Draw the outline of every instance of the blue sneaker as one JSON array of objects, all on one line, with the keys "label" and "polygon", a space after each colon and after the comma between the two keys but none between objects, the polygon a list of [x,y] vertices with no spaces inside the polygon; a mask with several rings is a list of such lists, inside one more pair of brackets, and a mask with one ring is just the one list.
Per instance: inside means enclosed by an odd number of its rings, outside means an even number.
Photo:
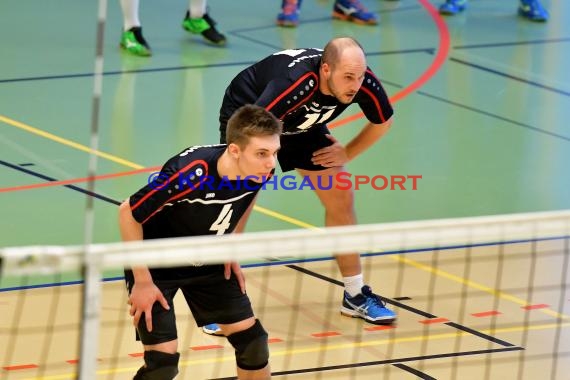
[{"label": "blue sneaker", "polygon": [[276,22],[278,26],[289,27],[296,27],[299,22],[299,12],[302,0],[282,0],[282,12],[278,14]]},{"label": "blue sneaker", "polygon": [[369,12],[359,0],[336,0],[333,9],[332,17],[336,19],[353,22],[358,24],[365,25],[376,25],[377,21],[376,17],[373,12]]},{"label": "blue sneaker", "polygon": [[532,21],[543,22],[547,21],[549,15],[547,11],[541,4],[538,0],[521,0],[518,9],[518,14],[522,17],[526,18]]},{"label": "blue sneaker", "polygon": [[380,296],[374,294],[369,286],[366,285],[362,287],[361,293],[352,298],[345,291],[341,309],[341,314],[355,318],[361,318],[370,323],[375,324],[392,324],[396,319],[396,314],[387,308],[385,303]]},{"label": "blue sneaker", "polygon": [[217,336],[223,336],[222,330],[220,328],[217,324],[213,323],[214,324],[209,324],[202,327],[202,331],[207,334]]},{"label": "blue sneaker", "polygon": [[441,14],[448,15],[454,15],[462,11],[466,8],[467,2],[467,0],[446,0],[446,2],[440,5],[439,9],[439,13]]}]

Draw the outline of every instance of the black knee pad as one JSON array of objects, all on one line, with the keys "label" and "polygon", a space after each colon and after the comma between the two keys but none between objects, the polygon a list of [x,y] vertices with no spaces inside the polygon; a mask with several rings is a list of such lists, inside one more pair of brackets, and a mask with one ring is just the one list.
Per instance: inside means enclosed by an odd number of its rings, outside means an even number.
[{"label": "black knee pad", "polygon": [[229,335],[227,338],[235,349],[236,363],[239,368],[246,370],[258,370],[264,368],[268,363],[269,358],[268,341],[268,334],[257,319],[255,323],[251,328]]},{"label": "black knee pad", "polygon": [[174,354],[170,354],[158,351],[145,351],[144,356],[145,366],[141,367],[132,380],[173,380],[178,373],[179,353]]}]

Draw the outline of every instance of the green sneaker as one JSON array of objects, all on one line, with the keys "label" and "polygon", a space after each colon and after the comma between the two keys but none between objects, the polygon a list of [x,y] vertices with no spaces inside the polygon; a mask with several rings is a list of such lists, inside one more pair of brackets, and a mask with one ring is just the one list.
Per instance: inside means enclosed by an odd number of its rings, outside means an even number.
[{"label": "green sneaker", "polygon": [[142,27],[134,27],[123,32],[121,36],[120,47],[129,53],[133,55],[140,56],[151,56],[151,51],[149,46],[142,34]]},{"label": "green sneaker", "polygon": [[204,14],[203,18],[191,18],[188,10],[182,23],[183,28],[191,33],[196,34],[200,34],[208,41],[216,45],[226,45],[226,37],[218,31],[215,27],[216,22],[210,18],[208,14]]}]

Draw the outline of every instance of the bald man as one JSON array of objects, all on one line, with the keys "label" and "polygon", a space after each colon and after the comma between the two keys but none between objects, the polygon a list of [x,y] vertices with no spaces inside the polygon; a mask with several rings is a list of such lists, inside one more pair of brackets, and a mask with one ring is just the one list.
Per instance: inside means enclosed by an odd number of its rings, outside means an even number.
[{"label": "bald man", "polygon": [[[225,132],[227,121],[236,109],[245,104],[255,104],[263,107],[283,121],[283,132],[278,159],[283,173],[295,169],[304,177],[308,177],[315,188],[316,193],[325,208],[325,226],[342,226],[356,224],[353,191],[337,181],[337,173],[346,172],[344,165],[362,153],[384,136],[392,123],[393,108],[379,80],[367,65],[365,54],[360,44],[352,38],[336,38],[327,43],[324,50],[311,48],[280,51],[245,69],[234,78],[226,90],[220,112],[220,131],[222,144],[226,141]],[[373,324],[389,324],[395,321],[396,314],[387,308],[383,299],[374,293],[364,282],[359,253],[349,253],[335,257],[344,281],[345,290],[340,313],[348,316],[361,318]],[[358,104],[368,121],[361,131],[344,147],[328,130],[327,125],[353,103]],[[210,334],[216,331],[214,326],[204,330]],[[328,185],[331,178],[332,186]]]}]

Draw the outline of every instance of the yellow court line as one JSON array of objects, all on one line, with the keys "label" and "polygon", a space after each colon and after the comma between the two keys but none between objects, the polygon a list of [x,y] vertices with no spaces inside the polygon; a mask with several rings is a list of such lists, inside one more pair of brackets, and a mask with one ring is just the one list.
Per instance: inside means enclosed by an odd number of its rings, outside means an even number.
[{"label": "yellow court line", "polygon": [[[436,275],[468,286],[475,289],[488,293],[492,295],[515,303],[524,306],[529,306],[528,302],[523,299],[517,297],[484,285],[475,282],[439,269],[426,265],[402,256],[403,255],[391,255],[390,257],[396,261],[400,261],[421,270],[423,270]],[[538,309],[536,310],[553,317],[563,319],[570,319],[570,316],[548,309]]]},{"label": "yellow court line", "polygon": [[[101,157],[132,168],[141,169],[145,167],[140,165],[106,153],[94,150],[84,145],[57,136],[22,123],[4,116],[0,115],[0,120],[8,124],[51,140],[90,153],[95,154]],[[529,304],[522,299],[497,290],[432,267],[404,257],[389,255],[393,260],[400,260],[407,264],[417,268],[469,286],[476,289],[489,293],[493,295],[516,303],[525,306]],[[264,208],[260,206],[254,205],[254,210],[267,215],[303,228],[314,229],[320,228],[310,224],[277,212]],[[570,318],[568,315],[561,314],[549,309],[539,309],[540,312],[557,318],[566,319]]]},{"label": "yellow court line", "polygon": [[[382,339],[363,342],[357,342],[337,344],[332,344],[324,346],[320,344],[310,347],[298,349],[275,351],[271,351],[271,357],[282,356],[289,356],[307,353],[311,353],[336,350],[361,348],[365,347],[403,343],[419,342],[427,340],[439,340],[455,338],[465,336],[472,336],[472,333],[457,330],[451,333],[446,333],[405,337],[388,339]],[[532,326],[522,326],[480,330],[486,334],[491,334],[517,332],[535,330],[543,330],[564,327],[569,327],[570,323],[552,323]],[[179,361],[179,367],[189,367],[194,365],[227,362],[236,360],[234,354],[205,359]],[[104,375],[136,371],[138,367],[119,368],[100,370],[96,371],[97,375]],[[29,378],[25,380],[57,380],[74,378],[76,373],[69,373],[38,378]]]},{"label": "yellow court line", "polygon": [[12,119],[2,115],[0,115],[0,121],[31,133],[70,147],[89,153],[122,165],[136,169],[141,169],[145,167],[110,154],[96,150],[86,146],[72,141],[33,127],[21,122]]}]

